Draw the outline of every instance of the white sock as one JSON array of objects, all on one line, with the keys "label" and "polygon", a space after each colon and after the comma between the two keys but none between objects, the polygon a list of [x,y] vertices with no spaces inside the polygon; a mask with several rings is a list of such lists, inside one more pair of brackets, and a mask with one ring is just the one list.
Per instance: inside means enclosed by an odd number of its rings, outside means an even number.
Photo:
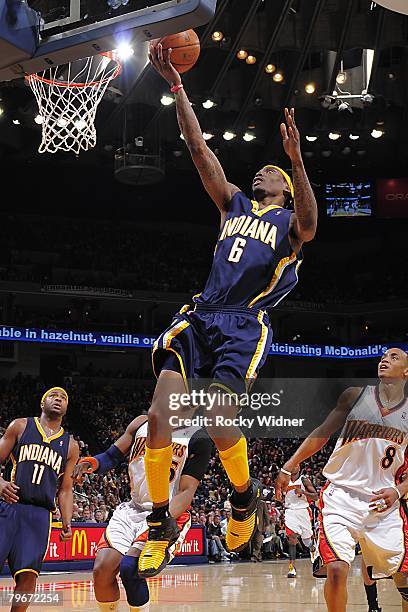
[{"label": "white sock", "polygon": [[140,607],[136,607],[130,606],[129,607],[130,612],[148,612],[150,608],[150,602],[147,602],[147,603]]},{"label": "white sock", "polygon": [[118,600],[114,602],[97,602],[98,607],[101,612],[114,612],[118,611],[119,607],[119,604],[120,600]]}]

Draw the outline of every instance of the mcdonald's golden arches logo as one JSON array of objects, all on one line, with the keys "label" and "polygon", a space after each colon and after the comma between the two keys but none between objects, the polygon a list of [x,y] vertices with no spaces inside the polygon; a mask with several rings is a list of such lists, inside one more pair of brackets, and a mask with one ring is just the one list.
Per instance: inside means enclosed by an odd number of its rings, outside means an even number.
[{"label": "mcdonald's golden arches logo", "polygon": [[82,530],[76,530],[74,533],[72,543],[72,556],[75,556],[76,552],[79,554],[84,554],[86,557],[88,554],[88,541],[86,532],[83,528]]}]

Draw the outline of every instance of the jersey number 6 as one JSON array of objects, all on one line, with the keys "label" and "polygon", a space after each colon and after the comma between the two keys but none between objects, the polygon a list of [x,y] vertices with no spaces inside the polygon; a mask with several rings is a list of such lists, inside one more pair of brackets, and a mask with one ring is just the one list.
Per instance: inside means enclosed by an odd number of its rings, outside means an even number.
[{"label": "jersey number 6", "polygon": [[230,253],[228,257],[228,261],[235,263],[238,263],[240,260],[247,242],[246,239],[240,238],[236,238],[231,248],[231,249]]}]

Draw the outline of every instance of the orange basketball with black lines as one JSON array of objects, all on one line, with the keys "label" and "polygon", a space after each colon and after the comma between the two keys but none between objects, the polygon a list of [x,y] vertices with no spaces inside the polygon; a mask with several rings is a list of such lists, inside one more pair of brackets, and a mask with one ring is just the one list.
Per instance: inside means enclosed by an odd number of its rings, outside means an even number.
[{"label": "orange basketball with black lines", "polygon": [[190,29],[186,31],[164,37],[160,40],[164,51],[170,48],[172,48],[171,61],[176,70],[181,74],[186,72],[192,68],[197,61],[200,54],[200,44],[199,39],[194,30]]}]

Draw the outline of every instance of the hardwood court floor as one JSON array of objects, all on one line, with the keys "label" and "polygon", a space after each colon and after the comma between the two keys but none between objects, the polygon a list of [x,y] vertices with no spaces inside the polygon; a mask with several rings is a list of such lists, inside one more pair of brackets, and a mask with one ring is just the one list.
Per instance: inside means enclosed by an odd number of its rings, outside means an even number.
[{"label": "hardwood court floor", "polygon": [[[168,568],[162,575],[150,581],[151,603],[150,612],[223,612],[228,609],[243,612],[322,612],[326,610],[323,593],[324,580],[317,580],[312,577],[310,562],[305,560],[297,560],[298,577],[294,579],[287,579],[287,563],[283,561],[265,562],[261,564],[244,563],[191,566],[175,566]],[[34,611],[49,612],[61,610],[67,612],[83,610],[89,612],[97,612],[91,573],[41,575],[40,582],[44,589],[50,589],[54,592],[63,593],[64,605],[56,607],[43,605],[29,608]],[[366,612],[368,608],[366,603],[365,594],[360,573],[360,560],[356,559],[349,581],[349,602],[348,609],[352,612]],[[379,599],[383,612],[399,612],[401,608],[400,597],[390,579],[378,582]],[[120,612],[129,611],[122,588],[121,597]],[[12,586],[13,582],[8,578],[0,578],[0,587]],[[2,611],[10,608],[2,606]]]}]

